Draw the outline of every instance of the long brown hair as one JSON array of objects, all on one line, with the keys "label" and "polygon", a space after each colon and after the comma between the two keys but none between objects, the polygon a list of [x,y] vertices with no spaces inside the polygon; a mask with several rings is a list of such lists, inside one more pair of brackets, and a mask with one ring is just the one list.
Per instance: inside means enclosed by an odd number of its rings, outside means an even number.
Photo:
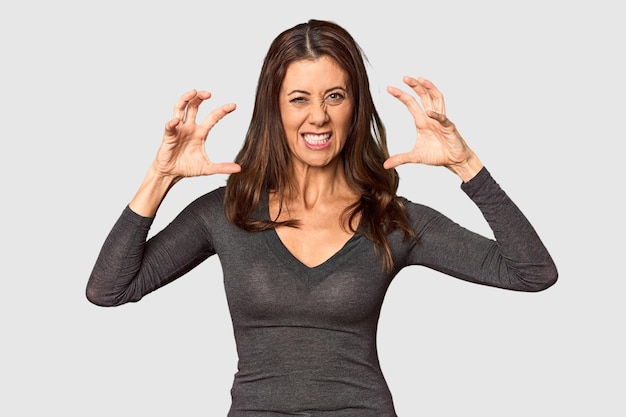
[{"label": "long brown hair", "polygon": [[288,67],[293,61],[317,59],[323,56],[331,57],[347,74],[348,89],[353,105],[352,126],[342,153],[345,173],[348,184],[362,197],[343,212],[349,226],[360,213],[360,223],[362,232],[373,241],[381,254],[385,270],[390,271],[393,267],[393,259],[386,235],[396,229],[402,230],[404,238],[416,236],[408,224],[408,217],[405,207],[396,195],[399,177],[395,169],[389,170],[383,168],[384,161],[389,157],[385,129],[373,102],[365,65],[366,57],[360,47],[348,32],[334,22],[315,20],[310,20],[284,31],[274,39],[265,58],[258,81],[254,109],[244,144],[235,160],[242,168],[239,173],[231,174],[227,182],[225,201],[226,216],[236,225],[248,231],[262,231],[281,225],[298,227],[297,218],[282,222],[260,220],[253,217],[263,192],[276,192],[280,202],[292,185],[290,175],[290,154],[282,124],[279,106],[279,92]]}]

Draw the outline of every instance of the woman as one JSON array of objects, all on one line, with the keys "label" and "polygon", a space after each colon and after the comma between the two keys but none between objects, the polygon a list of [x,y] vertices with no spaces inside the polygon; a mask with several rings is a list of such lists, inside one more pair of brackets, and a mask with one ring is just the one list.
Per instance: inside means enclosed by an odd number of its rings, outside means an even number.
[{"label": "woman", "polygon": [[[361,51],[354,39],[341,27],[331,22],[313,20],[284,31],[272,42],[261,71],[251,123],[236,163],[211,163],[203,148],[212,126],[236,108],[234,104],[222,105],[198,125],[195,120],[200,104],[211,97],[209,92],[192,90],[175,104],[174,118],[166,124],[162,145],[141,186],[114,226],[104,244],[87,285],[87,298],[96,305],[113,306],[135,301],[188,272],[213,254],[219,255],[239,355],[238,370],[233,384],[230,417],[273,416],[395,416],[392,398],[381,371],[376,350],[376,327],[385,292],[394,276],[404,267],[419,264],[474,283],[521,291],[541,291],[553,285],[558,277],[555,264],[529,222],[494,180],[445,115],[444,97],[429,80],[404,77],[404,82],[420,97],[421,107],[414,96],[392,86],[387,91],[406,105],[414,120],[419,136],[412,151],[389,157],[384,127],[374,106]],[[461,178],[463,191],[477,204],[494,233],[495,240],[467,231],[433,209],[397,196],[398,176],[394,168],[404,162],[444,166]],[[147,241],[148,230],[167,191],[182,178],[216,173],[231,174],[226,185],[203,195],[186,207],[167,227]]]}]

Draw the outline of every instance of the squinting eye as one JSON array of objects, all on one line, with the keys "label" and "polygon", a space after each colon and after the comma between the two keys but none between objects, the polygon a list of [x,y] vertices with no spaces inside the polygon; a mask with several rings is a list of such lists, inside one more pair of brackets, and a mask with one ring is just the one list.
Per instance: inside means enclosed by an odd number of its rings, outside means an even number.
[{"label": "squinting eye", "polygon": [[306,105],[308,102],[308,100],[303,97],[296,97],[294,98],[289,100],[290,103],[294,105],[301,106]]}]

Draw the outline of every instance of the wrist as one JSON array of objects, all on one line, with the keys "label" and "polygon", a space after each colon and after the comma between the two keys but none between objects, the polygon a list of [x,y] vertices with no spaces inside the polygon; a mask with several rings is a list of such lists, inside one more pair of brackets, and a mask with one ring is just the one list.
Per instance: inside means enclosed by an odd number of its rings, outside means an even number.
[{"label": "wrist", "polygon": [[176,183],[182,179],[182,177],[169,174],[163,172],[162,170],[158,169],[156,163],[153,163],[148,170],[144,179],[144,182],[151,182],[154,186],[164,187],[168,189]]},{"label": "wrist", "polygon": [[472,153],[464,162],[458,164],[448,165],[447,168],[453,172],[461,178],[464,183],[470,181],[483,167],[482,163],[476,154]]}]

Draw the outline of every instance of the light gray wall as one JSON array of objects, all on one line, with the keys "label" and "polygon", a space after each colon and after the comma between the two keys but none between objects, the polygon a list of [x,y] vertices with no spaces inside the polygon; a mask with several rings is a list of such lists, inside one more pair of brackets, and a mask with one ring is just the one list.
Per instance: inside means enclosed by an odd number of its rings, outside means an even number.
[{"label": "light gray wall", "polygon": [[[110,310],[91,306],[84,297],[84,287],[105,235],[136,189],[154,155],[175,100],[190,87],[211,90],[214,98],[201,109],[208,114],[213,105],[236,101],[239,107],[211,132],[207,149],[214,160],[232,160],[241,145],[249,120],[259,68],[270,42],[280,31],[311,18],[331,19],[349,29],[369,57],[372,90],[389,132],[392,153],[408,150],[416,136],[408,112],[384,91],[388,84],[400,86],[403,74],[430,77],[445,94],[449,116],[498,181],[532,221],[559,266],[560,282],[544,293],[522,294],[472,285],[419,267],[403,271],[392,285],[382,312],[379,340],[381,362],[400,416],[622,416],[626,411],[623,400],[624,354],[624,271],[620,268],[624,249],[623,121],[624,107],[623,20],[616,3],[602,0],[584,5],[551,0],[510,3],[491,1],[361,2],[356,6],[337,1],[193,2],[150,3],[114,0],[100,3],[75,1],[6,3],[0,7],[2,58],[0,89],[2,193],[0,239],[2,243],[0,414],[8,416],[76,415],[91,416],[224,416],[237,360],[217,257],[209,260],[183,278],[135,303]],[[401,166],[401,194],[438,209],[470,229],[489,234],[485,222],[459,189],[459,180],[443,168]],[[163,204],[153,228],[158,230],[192,199],[225,182],[225,176],[184,180],[176,186]]]}]

